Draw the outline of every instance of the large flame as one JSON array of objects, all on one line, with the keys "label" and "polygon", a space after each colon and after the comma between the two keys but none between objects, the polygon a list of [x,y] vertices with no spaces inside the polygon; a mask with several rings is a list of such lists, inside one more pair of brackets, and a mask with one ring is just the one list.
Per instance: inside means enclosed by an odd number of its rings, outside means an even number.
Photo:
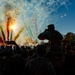
[{"label": "large flame", "polygon": [[15,9],[13,12],[12,7],[11,5],[7,3],[5,6],[5,15],[6,27],[7,33],[6,31],[7,35],[7,41],[10,41],[10,30],[11,32],[10,27],[14,25],[16,21],[16,14],[17,16]]}]

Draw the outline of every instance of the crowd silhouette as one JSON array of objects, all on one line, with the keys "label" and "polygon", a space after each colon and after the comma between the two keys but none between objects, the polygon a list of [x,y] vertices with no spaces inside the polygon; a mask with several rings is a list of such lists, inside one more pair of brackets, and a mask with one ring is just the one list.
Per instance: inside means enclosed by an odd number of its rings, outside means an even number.
[{"label": "crowd silhouette", "polygon": [[62,42],[63,38],[63,37],[61,33],[55,29],[54,24],[50,24],[49,26],[48,24],[48,29],[45,29],[45,31],[39,34],[38,39],[43,40],[47,39],[48,40],[50,41],[47,43],[43,43],[36,46],[32,48],[29,46],[23,46],[19,47],[14,41],[7,41],[5,42],[12,45],[2,46],[0,46],[0,75],[69,75],[67,74],[71,75],[75,75],[75,43],[68,43],[66,44],[63,40]]}]

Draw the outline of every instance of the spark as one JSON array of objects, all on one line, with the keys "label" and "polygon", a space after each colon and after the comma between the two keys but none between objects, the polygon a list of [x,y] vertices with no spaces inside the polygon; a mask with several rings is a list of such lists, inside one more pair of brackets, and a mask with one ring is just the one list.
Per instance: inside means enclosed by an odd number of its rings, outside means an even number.
[{"label": "spark", "polygon": [[16,41],[18,37],[19,37],[21,33],[24,29],[25,28],[21,28],[20,30],[14,38],[14,41]]},{"label": "spark", "polygon": [[64,14],[65,17],[67,14]]}]

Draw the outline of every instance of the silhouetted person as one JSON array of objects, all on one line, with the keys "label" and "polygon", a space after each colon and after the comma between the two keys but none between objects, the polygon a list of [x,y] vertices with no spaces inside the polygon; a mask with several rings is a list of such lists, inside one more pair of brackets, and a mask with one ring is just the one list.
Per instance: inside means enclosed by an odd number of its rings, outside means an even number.
[{"label": "silhouetted person", "polygon": [[45,29],[45,31],[43,33],[39,34],[38,38],[41,40],[43,40],[48,39],[49,41],[50,48],[50,52],[55,53],[56,52],[60,53],[59,52],[63,53],[63,50],[61,48],[61,42],[63,39],[63,37],[61,33],[56,30],[55,29],[54,24],[50,24],[49,26],[48,24],[48,29]]},{"label": "silhouetted person", "polygon": [[54,24],[50,24],[49,26],[48,24],[48,29],[45,29],[45,31],[41,33],[38,37],[41,41],[42,40],[48,39],[49,41],[49,45],[50,49],[49,47],[50,51],[49,49],[46,55],[45,54],[46,59],[47,57],[49,61],[51,61],[54,66],[55,70],[57,74],[57,75],[61,75],[62,74],[58,73],[62,71],[63,60],[64,60],[63,50],[61,46],[61,41],[63,40],[63,36],[62,35],[59,31],[55,30]]},{"label": "silhouetted person", "polygon": [[47,60],[44,56],[46,52],[46,47],[43,45],[38,45],[37,48],[37,53],[38,57],[35,58],[30,60],[27,64],[26,67],[26,71],[27,75],[56,75],[53,67],[52,63]]},{"label": "silhouetted person", "polygon": [[41,40],[43,40],[47,39],[51,42],[51,46],[53,44],[61,44],[62,39],[63,41],[63,36],[62,35],[59,31],[55,30],[54,24],[50,24],[49,26],[48,24],[48,29],[44,29],[46,30],[40,34],[39,34],[38,38]]},{"label": "silhouetted person", "polygon": [[19,55],[16,55],[12,56],[12,57],[7,59],[7,57],[4,62],[4,66],[5,70],[4,69],[3,75],[26,75],[24,74],[25,66],[25,60]]},{"label": "silhouetted person", "polygon": [[66,52],[64,65],[63,68],[63,75],[75,75],[75,56],[72,49],[72,45],[71,44],[67,44],[65,48]]}]

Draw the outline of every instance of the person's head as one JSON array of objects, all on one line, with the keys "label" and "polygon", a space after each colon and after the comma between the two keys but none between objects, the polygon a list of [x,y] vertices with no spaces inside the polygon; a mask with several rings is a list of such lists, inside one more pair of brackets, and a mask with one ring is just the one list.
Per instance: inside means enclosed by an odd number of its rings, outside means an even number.
[{"label": "person's head", "polygon": [[46,52],[46,46],[42,45],[38,45],[37,48],[37,54],[40,56],[44,56]]},{"label": "person's head", "polygon": [[50,24],[47,26],[49,31],[54,30],[55,30],[54,24]]}]

